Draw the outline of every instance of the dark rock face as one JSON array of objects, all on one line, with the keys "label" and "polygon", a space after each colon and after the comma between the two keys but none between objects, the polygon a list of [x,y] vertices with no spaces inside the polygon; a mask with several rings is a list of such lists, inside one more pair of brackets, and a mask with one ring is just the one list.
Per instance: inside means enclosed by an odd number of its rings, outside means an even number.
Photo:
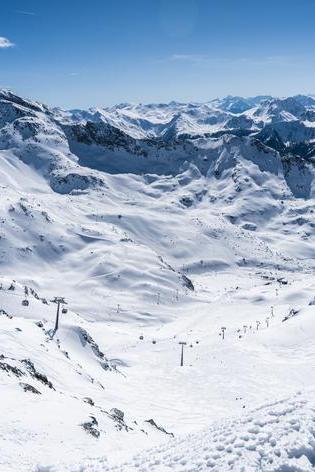
[{"label": "dark rock face", "polygon": [[128,432],[129,431],[133,430],[133,428],[127,425],[124,418],[125,417],[124,412],[115,407],[110,410],[109,415],[114,422],[115,424],[116,429],[120,431],[124,430]]},{"label": "dark rock face", "polygon": [[[90,145],[93,144],[97,144],[106,147],[133,147],[136,143],[133,139],[117,128],[106,123],[102,122],[88,122],[85,124],[81,124],[69,126],[65,126],[64,129],[67,136],[71,139],[76,140],[81,143]],[[134,146],[134,152],[136,149]]]},{"label": "dark rock face", "polygon": [[90,416],[90,421],[85,422],[81,424],[82,428],[89,434],[95,438],[99,438],[101,433],[100,432],[98,428],[98,423],[97,419],[93,416]]},{"label": "dark rock face", "polygon": [[284,322],[288,320],[293,317],[297,316],[299,312],[300,311],[292,308],[289,312],[282,320],[282,322]]},{"label": "dark rock face", "polygon": [[22,387],[25,392],[30,392],[34,394],[41,394],[41,392],[31,385],[29,384],[20,382],[20,386]]},{"label": "dark rock face", "polygon": [[0,361],[0,370],[1,370],[9,374],[12,374],[17,377],[21,377],[24,375],[23,371],[18,368],[14,366],[12,366],[8,363],[6,362]]},{"label": "dark rock face", "polygon": [[157,425],[155,421],[152,419],[148,419],[150,420],[145,420],[145,421],[158,430],[166,434],[166,435],[170,435],[170,436],[174,437],[174,434],[166,431],[163,427]]},{"label": "dark rock face", "polygon": [[191,207],[193,204],[193,199],[189,196],[183,196],[180,201],[180,203],[186,207],[187,208]]},{"label": "dark rock face", "polygon": [[110,411],[111,416],[115,417],[114,418],[119,420],[122,421],[124,420],[124,412],[123,412],[120,410],[116,408],[112,408]]},{"label": "dark rock face", "polygon": [[86,398],[83,398],[83,401],[88,404],[92,406],[94,406],[94,400],[93,402],[92,398],[88,397],[84,397]]},{"label": "dark rock face", "polygon": [[103,180],[94,176],[90,175],[82,175],[79,173],[72,172],[65,175],[51,174],[50,179],[50,183],[51,187],[56,193],[65,194],[71,193],[73,191],[84,191],[92,187],[99,187],[103,185]]},{"label": "dark rock face", "polygon": [[47,386],[51,389],[55,390],[55,389],[51,381],[49,381],[46,375],[41,373],[37,371],[33,363],[33,362],[28,359],[24,359],[21,361],[23,365],[24,364],[27,370],[32,377]]},{"label": "dark rock face", "polygon": [[100,349],[98,345],[87,331],[80,327],[81,328],[78,328],[80,339],[83,346],[89,345],[96,357],[101,360],[100,364],[101,366],[104,370],[115,370],[111,365],[109,360],[107,359],[105,355]]},{"label": "dark rock face", "polygon": [[181,276],[183,283],[185,287],[192,291],[194,291],[195,288],[194,287],[193,283],[190,278],[189,278],[185,275],[181,274]]}]

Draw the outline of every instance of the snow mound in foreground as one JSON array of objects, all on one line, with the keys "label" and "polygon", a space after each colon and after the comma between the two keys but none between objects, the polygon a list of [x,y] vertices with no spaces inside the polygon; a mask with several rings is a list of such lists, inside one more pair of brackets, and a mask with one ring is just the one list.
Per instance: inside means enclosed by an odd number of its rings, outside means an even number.
[{"label": "snow mound in foreground", "polygon": [[[232,420],[213,425],[209,430],[200,433],[192,434],[184,438],[174,439],[163,445],[138,455],[130,462],[117,466],[110,466],[106,459],[91,460],[77,467],[70,468],[71,472],[85,471],[94,472],[106,471],[125,472],[139,471],[146,472],[164,472],[173,471],[184,472],[211,471],[222,472],[232,470],[236,472],[306,472],[314,470],[315,460],[315,403],[311,396],[307,398],[299,393],[292,398],[272,403],[256,410],[239,420]],[[38,472],[48,469],[39,468]]]}]

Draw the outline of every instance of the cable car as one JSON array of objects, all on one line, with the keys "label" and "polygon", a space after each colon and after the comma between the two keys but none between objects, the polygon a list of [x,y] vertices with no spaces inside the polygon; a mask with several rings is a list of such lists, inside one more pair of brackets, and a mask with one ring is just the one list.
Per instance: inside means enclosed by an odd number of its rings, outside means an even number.
[{"label": "cable car", "polygon": [[22,305],[25,306],[29,306],[29,301],[26,299],[25,298],[22,302]]}]

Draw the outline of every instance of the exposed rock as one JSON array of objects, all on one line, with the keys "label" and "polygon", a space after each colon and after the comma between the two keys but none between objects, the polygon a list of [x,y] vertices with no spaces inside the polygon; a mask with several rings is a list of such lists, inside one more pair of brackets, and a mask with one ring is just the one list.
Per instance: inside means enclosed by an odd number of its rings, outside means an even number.
[{"label": "exposed rock", "polygon": [[51,381],[49,381],[46,375],[41,373],[37,371],[33,363],[28,359],[23,359],[21,362],[23,363],[28,371],[32,377],[39,381],[50,388],[51,389],[55,390],[55,389]]},{"label": "exposed rock", "polygon": [[20,384],[19,384],[23,389],[26,392],[30,392],[34,394],[41,394],[41,392],[31,385],[29,384],[20,382]]},{"label": "exposed rock", "polygon": [[283,318],[282,322],[284,322],[291,318],[296,316],[299,312],[299,310],[291,309],[288,315],[287,315]]},{"label": "exposed rock", "polygon": [[194,291],[194,287],[193,283],[190,278],[189,279],[186,275],[182,274],[181,273],[181,278],[183,282],[185,287],[192,291]]},{"label": "exposed rock", "polygon": [[13,316],[8,314],[4,309],[0,309],[0,315],[2,315],[8,317],[10,319],[14,318],[13,317]]},{"label": "exposed rock", "polygon": [[282,285],[286,285],[288,284],[288,280],[282,277],[281,278],[277,278],[277,282]]},{"label": "exposed rock", "polygon": [[24,375],[24,374],[21,370],[14,366],[12,366],[9,364],[5,362],[0,361],[0,369],[10,374],[14,374],[16,377],[20,377]]},{"label": "exposed rock", "polygon": [[114,418],[119,420],[122,421],[124,420],[124,412],[116,408],[112,408],[110,411],[111,416],[115,417]]},{"label": "exposed rock", "polygon": [[173,437],[174,437],[174,434],[166,431],[163,427],[157,425],[155,421],[152,419],[148,419],[150,420],[146,420],[144,421],[148,423],[152,426],[158,430],[164,433]]},{"label": "exposed rock", "polygon": [[87,422],[81,424],[82,428],[88,433],[94,437],[97,438],[101,437],[100,436],[100,432],[97,427],[98,426],[98,422],[94,416],[90,416],[91,420]]},{"label": "exposed rock", "polygon": [[100,349],[98,345],[90,335],[87,331],[80,327],[78,329],[81,342],[84,347],[87,343],[91,348],[93,352],[102,362],[100,362],[101,367],[105,370],[114,370],[105,355]]},{"label": "exposed rock", "polygon": [[94,400],[93,402],[92,398],[88,397],[84,397],[83,400],[84,402],[92,406],[94,406]]},{"label": "exposed rock", "polygon": [[192,198],[189,196],[183,196],[182,198],[181,196],[180,203],[187,208],[191,207],[192,206],[194,202]]}]

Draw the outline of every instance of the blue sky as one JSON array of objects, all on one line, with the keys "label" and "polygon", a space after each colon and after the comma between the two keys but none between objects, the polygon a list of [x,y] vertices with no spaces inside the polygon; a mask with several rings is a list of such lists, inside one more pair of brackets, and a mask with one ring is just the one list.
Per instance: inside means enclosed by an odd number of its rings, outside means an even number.
[{"label": "blue sky", "polygon": [[229,94],[238,95],[315,93],[315,0],[307,0],[170,0],[2,0],[0,22],[0,86],[50,104],[66,107],[85,107],[97,105],[109,105],[122,102],[155,102],[175,100],[184,101],[202,101]]}]

